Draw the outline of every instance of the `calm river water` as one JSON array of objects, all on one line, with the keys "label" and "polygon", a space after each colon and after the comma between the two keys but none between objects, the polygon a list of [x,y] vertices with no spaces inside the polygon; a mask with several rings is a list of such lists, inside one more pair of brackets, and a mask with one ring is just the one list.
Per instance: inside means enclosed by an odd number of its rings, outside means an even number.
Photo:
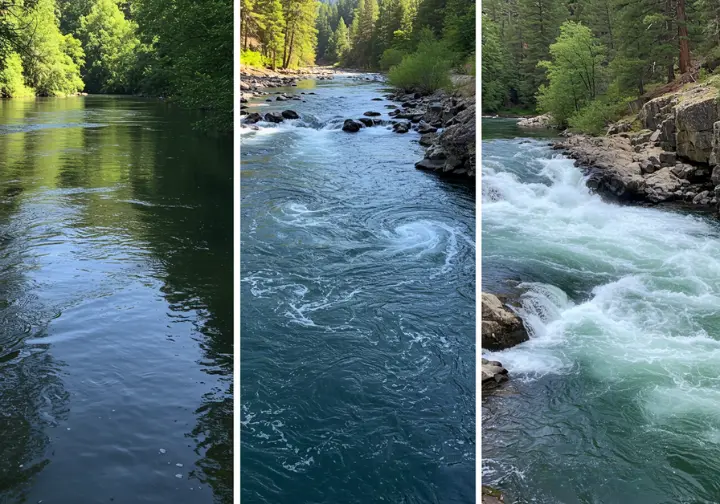
[{"label": "calm river water", "polygon": [[232,251],[232,141],[208,138],[190,129],[191,118],[156,101],[93,96],[58,99],[0,100],[0,502],[115,503],[189,503],[232,502]]}]

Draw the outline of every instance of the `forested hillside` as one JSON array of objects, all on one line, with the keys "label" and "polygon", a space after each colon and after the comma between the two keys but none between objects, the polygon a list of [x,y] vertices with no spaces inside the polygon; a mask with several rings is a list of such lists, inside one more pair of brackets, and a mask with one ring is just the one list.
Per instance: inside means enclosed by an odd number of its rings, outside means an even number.
[{"label": "forested hillside", "polygon": [[232,124],[233,66],[233,0],[9,0],[3,3],[0,19],[0,96],[6,98],[26,96],[61,96],[86,91],[92,93],[138,94],[168,97],[185,106],[205,110],[204,127],[228,131]]},{"label": "forested hillside", "polygon": [[[387,70],[407,59],[406,68],[437,63],[446,73],[451,66],[474,62],[475,38],[475,2],[471,0],[340,0],[323,4],[315,0],[241,0],[243,63],[256,66],[292,68],[314,64],[338,64],[346,67]],[[419,50],[431,58],[412,59]]]},{"label": "forested hillside", "polygon": [[685,82],[707,78],[720,63],[720,1],[713,0],[484,0],[483,5],[482,63],[483,69],[483,110],[494,111],[514,107],[550,112],[557,124],[574,126],[581,130],[596,132],[607,122],[633,109],[634,100],[665,84],[678,80]]}]

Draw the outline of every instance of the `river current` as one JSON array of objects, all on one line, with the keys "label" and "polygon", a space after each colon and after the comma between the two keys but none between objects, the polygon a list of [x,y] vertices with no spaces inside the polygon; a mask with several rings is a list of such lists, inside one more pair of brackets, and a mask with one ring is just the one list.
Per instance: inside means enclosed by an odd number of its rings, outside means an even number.
[{"label": "river current", "polygon": [[483,290],[493,292],[522,292],[520,312],[530,330],[531,340],[511,349],[483,355],[501,361],[511,374],[510,393],[488,398],[483,404],[483,483],[503,488],[515,502],[558,504],[622,503],[647,504],[707,504],[720,502],[720,226],[715,218],[658,208],[641,208],[607,203],[587,189],[582,172],[573,163],[548,147],[546,138],[526,138],[506,120],[483,120],[482,180]]},{"label": "river current", "polygon": [[353,134],[340,131],[343,119],[361,117],[364,111],[378,111],[388,120],[383,84],[347,74],[330,81],[301,81],[297,87],[271,90],[300,96],[306,101],[266,102],[264,96],[250,104],[249,112],[294,109],[302,118],[277,124],[259,123],[260,131],[241,131],[241,404],[241,499],[247,502],[279,504],[301,502],[326,503],[402,502],[411,503],[462,503],[474,500],[475,458],[475,189],[449,183],[413,168],[422,155],[417,133],[401,135],[378,125]]}]

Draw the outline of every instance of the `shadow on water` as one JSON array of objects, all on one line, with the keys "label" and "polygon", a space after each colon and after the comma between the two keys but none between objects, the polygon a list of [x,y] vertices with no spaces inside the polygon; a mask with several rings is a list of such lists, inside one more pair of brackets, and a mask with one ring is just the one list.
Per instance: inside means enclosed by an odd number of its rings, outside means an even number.
[{"label": "shadow on water", "polygon": [[0,101],[0,454],[0,502],[36,502],[61,494],[61,502],[232,502],[232,294],[232,140],[206,138],[192,130],[187,115],[162,103],[126,98],[87,98]]}]

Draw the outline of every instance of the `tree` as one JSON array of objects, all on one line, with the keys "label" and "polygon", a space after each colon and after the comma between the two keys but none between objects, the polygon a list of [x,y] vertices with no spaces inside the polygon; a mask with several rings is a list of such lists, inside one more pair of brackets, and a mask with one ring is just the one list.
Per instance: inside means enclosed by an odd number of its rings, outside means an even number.
[{"label": "tree", "polygon": [[314,25],[317,14],[317,0],[284,0],[283,7],[285,19],[285,28],[282,66],[285,68],[315,63],[315,50],[317,43],[317,30]]},{"label": "tree", "polygon": [[505,66],[508,59],[505,50],[500,41],[499,29],[496,23],[483,15],[482,45],[482,110],[493,112],[498,110],[505,105],[510,87],[507,82],[507,71]]},{"label": "tree", "polygon": [[606,49],[586,26],[568,20],[560,28],[560,36],[549,48],[552,60],[539,62],[539,66],[547,71],[548,85],[542,85],[538,92],[538,105],[539,109],[550,113],[558,124],[565,125],[570,117],[592,101],[603,91],[601,87],[604,83],[603,66],[605,59]]},{"label": "tree", "polygon": [[80,68],[83,63],[83,52],[77,40],[71,35],[63,35],[60,31],[54,0],[38,0],[33,9],[23,15],[19,22],[23,29],[18,41],[26,85],[42,96],[59,96],[76,93],[82,90],[84,85],[80,75]]},{"label": "tree", "polygon": [[135,51],[139,41],[136,35],[137,24],[126,19],[116,0],[95,0],[88,14],[80,18],[80,25],[78,33],[85,49],[86,59],[84,70],[84,78],[87,88],[92,92],[104,92],[125,93],[135,91],[137,83],[130,80],[135,62]]}]

